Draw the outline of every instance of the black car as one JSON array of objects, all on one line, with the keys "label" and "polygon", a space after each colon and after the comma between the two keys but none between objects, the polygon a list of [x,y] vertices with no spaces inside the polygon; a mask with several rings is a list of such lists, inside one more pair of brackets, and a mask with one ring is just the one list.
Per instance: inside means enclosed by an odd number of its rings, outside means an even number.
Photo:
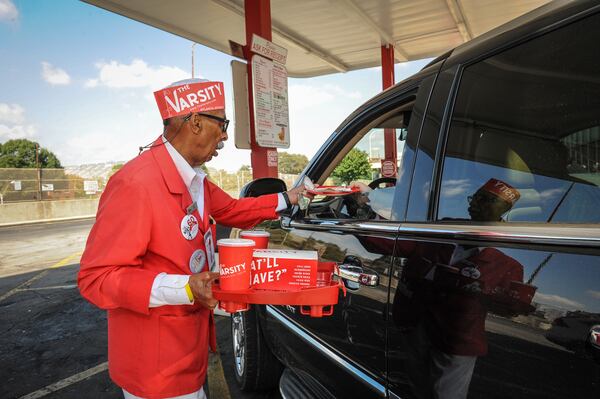
[{"label": "black car", "polygon": [[[365,183],[362,192],[344,196],[318,196],[304,209],[296,207],[278,220],[261,225],[271,233],[270,247],[317,250],[321,260],[337,262],[347,290],[329,317],[315,318],[301,315],[297,306],[257,306],[231,317],[237,380],[245,391],[278,388],[285,398],[600,398],[600,4],[596,1],[553,2],[433,60],[422,71],[374,97],[348,117],[328,139],[302,174],[319,184],[348,183],[334,170],[353,149],[371,159],[384,157],[379,150],[386,134],[395,133],[398,156],[396,177],[353,176]],[[244,191],[245,196],[282,190],[282,182],[268,179],[252,182]]]}]

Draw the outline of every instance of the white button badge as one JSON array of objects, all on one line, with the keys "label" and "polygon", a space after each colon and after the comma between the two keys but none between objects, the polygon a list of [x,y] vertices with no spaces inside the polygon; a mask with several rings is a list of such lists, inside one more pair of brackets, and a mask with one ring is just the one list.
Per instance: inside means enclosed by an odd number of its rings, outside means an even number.
[{"label": "white button badge", "polygon": [[191,240],[195,238],[198,233],[199,227],[198,221],[194,215],[185,215],[182,220],[180,226],[182,234],[187,240]]},{"label": "white button badge", "polygon": [[206,260],[206,256],[204,251],[201,249],[196,249],[192,254],[189,261],[189,266],[192,273],[199,273],[203,268]]}]

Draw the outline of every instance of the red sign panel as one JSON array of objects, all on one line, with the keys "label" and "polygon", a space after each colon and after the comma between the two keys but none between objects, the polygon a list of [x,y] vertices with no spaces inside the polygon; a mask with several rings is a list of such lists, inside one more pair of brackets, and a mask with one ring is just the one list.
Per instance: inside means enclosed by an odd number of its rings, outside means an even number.
[{"label": "red sign panel", "polygon": [[382,176],[385,177],[395,177],[396,175],[396,162],[391,160],[382,160],[381,165]]}]

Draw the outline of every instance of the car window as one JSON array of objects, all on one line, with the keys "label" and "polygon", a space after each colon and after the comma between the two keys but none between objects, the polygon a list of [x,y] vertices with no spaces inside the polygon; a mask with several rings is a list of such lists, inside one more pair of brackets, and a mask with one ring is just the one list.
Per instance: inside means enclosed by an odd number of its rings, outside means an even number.
[{"label": "car window", "polygon": [[438,208],[438,220],[488,222],[590,223],[600,223],[600,105],[600,47],[596,44],[600,33],[600,17],[596,15],[539,37],[465,68],[458,93],[447,138]]},{"label": "car window", "polygon": [[441,123],[447,102],[449,93],[456,73],[456,67],[452,67],[443,71],[438,75],[437,80],[427,107],[427,118],[424,119],[423,124],[418,141],[418,148],[411,185],[410,196],[406,213],[406,221],[416,222],[427,221],[429,216],[430,195],[432,190],[432,182]]},{"label": "car window", "polygon": [[[415,98],[411,96],[409,100],[390,113],[373,121],[354,137],[354,144],[346,147],[344,153],[337,156],[330,168],[331,172],[326,176],[321,177],[322,186],[348,186],[352,183],[361,186],[361,192],[342,196],[318,195],[312,201],[307,211],[307,215],[311,218],[342,219],[376,219],[391,220],[397,170],[402,158],[405,140],[410,122]],[[393,162],[385,162],[385,134],[393,135],[398,154]]]}]

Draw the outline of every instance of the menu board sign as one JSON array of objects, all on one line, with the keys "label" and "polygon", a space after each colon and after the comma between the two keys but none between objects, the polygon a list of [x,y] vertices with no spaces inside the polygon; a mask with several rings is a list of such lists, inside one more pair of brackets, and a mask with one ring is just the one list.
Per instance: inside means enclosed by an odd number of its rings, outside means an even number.
[{"label": "menu board sign", "polygon": [[252,75],[255,122],[256,141],[259,146],[263,147],[290,148],[289,127],[288,93],[287,86],[287,71],[284,66],[258,55],[253,55],[252,60]]}]

